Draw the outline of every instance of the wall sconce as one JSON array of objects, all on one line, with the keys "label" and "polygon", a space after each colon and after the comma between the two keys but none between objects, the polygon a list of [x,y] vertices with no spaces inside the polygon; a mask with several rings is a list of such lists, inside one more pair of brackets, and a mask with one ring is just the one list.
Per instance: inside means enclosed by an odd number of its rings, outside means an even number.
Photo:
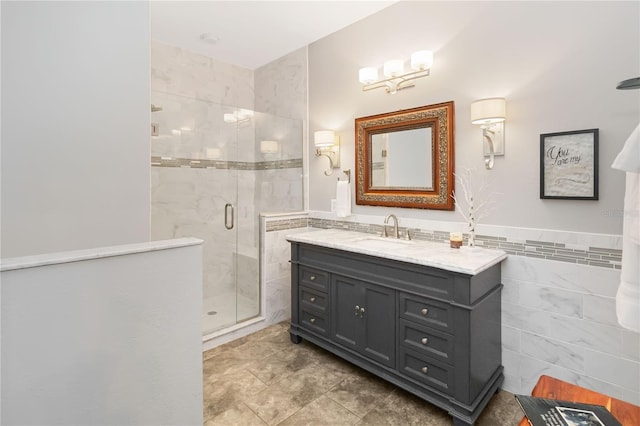
[{"label": "wall sconce", "polygon": [[395,59],[387,61],[383,64],[383,71],[384,79],[378,80],[378,68],[374,67],[367,67],[359,69],[359,80],[363,85],[362,90],[367,91],[379,88],[385,88],[387,93],[394,94],[399,90],[414,86],[413,80],[430,75],[430,69],[433,64],[433,51],[423,50],[415,52],[411,55],[410,64],[413,71],[405,72],[404,67],[404,61],[399,59]]},{"label": "wall sconce", "polygon": [[506,102],[504,98],[489,98],[476,101],[471,104],[471,120],[472,124],[480,125],[483,132],[483,151],[485,158],[485,167],[489,170],[493,168],[494,160],[494,156],[499,155],[504,155],[504,123],[506,116]]},{"label": "wall sconce", "polygon": [[318,157],[325,156],[329,159],[329,169],[323,172],[327,176],[332,175],[332,168],[339,168],[340,164],[340,148],[339,137],[336,136],[334,131],[330,130],[322,130],[314,132],[314,144],[316,148],[316,153],[314,154]]},{"label": "wall sconce", "polygon": [[279,144],[277,141],[267,140],[262,140],[260,143],[260,149],[261,153],[266,154],[277,154],[279,150]]},{"label": "wall sconce", "polygon": [[221,155],[221,149],[219,148],[207,148],[206,151],[206,157],[209,159],[219,159]]},{"label": "wall sconce", "polygon": [[278,159],[278,154],[280,150],[280,144],[278,141],[270,140],[261,140],[260,143],[260,151],[265,159],[270,161]]},{"label": "wall sconce", "polygon": [[254,111],[246,109],[240,109],[230,113],[224,113],[223,118],[224,122],[229,123],[243,122],[251,119],[254,115]]}]

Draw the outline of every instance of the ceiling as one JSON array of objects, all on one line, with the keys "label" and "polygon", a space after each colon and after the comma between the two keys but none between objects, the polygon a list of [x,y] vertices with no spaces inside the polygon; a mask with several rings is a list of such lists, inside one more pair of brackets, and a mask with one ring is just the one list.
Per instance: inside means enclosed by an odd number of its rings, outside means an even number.
[{"label": "ceiling", "polygon": [[253,70],[326,36],[392,4],[397,1],[222,1],[161,1],[155,0],[150,2],[151,38],[157,41],[211,57],[217,60]]}]

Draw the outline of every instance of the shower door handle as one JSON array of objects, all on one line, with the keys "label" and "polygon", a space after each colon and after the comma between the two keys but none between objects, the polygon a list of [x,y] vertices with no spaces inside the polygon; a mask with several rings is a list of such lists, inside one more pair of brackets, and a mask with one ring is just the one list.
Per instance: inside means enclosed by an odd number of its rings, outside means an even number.
[{"label": "shower door handle", "polygon": [[[234,208],[232,204],[228,203],[225,206],[225,225],[226,229],[230,230],[233,229],[234,225]],[[230,222],[229,224],[229,209],[231,213]]]}]

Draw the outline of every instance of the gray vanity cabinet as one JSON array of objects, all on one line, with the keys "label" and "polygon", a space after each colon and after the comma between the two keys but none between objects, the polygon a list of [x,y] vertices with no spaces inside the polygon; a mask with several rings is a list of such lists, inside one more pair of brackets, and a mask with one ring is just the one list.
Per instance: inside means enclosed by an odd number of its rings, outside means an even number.
[{"label": "gray vanity cabinet", "polygon": [[501,279],[499,262],[473,275],[291,240],[291,322],[290,333],[292,342],[299,343],[303,338],[388,381],[448,411],[456,425],[472,425],[503,381],[501,358]]},{"label": "gray vanity cabinet", "polygon": [[395,291],[358,280],[338,275],[332,275],[331,284],[331,337],[336,343],[356,351],[369,358],[389,367],[394,367],[396,346],[395,337]]}]

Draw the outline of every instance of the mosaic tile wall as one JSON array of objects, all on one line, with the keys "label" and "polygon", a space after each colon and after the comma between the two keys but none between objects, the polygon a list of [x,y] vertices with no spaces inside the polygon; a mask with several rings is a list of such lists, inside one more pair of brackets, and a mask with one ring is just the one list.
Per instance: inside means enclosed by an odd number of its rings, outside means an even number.
[{"label": "mosaic tile wall", "polygon": [[215,160],[180,158],[151,156],[151,165],[157,167],[179,167],[202,168],[209,168],[235,170],[268,170],[277,169],[302,168],[302,158],[284,160],[253,162],[223,161]]},{"label": "mosaic tile wall", "polygon": [[[505,237],[500,237],[484,235],[476,235],[476,244],[481,247],[502,250],[511,255],[522,256],[554,261],[558,261],[606,268],[621,269],[622,250],[594,247],[589,247],[585,249],[575,249],[566,247],[566,244],[550,242],[529,240],[519,241],[510,240]],[[342,229],[373,234],[382,234],[382,225],[349,222],[345,221],[311,218],[301,219],[274,221],[267,224],[267,232],[273,230],[292,229],[304,226],[325,229]],[[448,243],[449,239],[449,232],[424,230],[420,229],[408,228],[412,239]],[[407,228],[400,227],[398,231],[402,234],[407,233]],[[463,243],[467,243],[467,234]]]}]

